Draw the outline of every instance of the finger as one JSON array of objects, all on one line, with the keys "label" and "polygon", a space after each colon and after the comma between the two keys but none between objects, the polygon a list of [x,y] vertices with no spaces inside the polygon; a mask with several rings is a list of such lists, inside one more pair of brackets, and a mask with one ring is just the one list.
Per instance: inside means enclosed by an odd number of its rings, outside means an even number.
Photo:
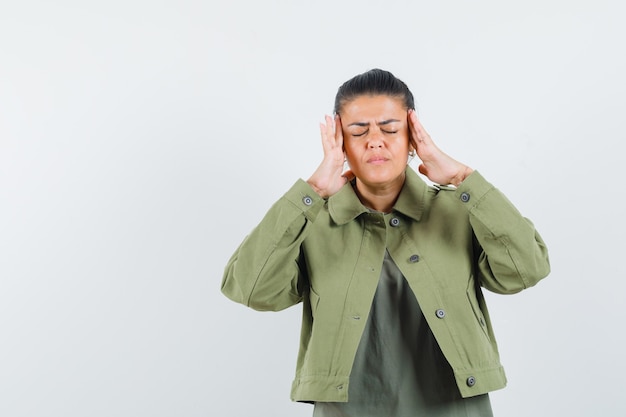
[{"label": "finger", "polygon": [[341,123],[340,116],[337,114],[334,119],[335,131],[335,138],[336,144],[337,146],[341,146],[343,150],[343,138],[342,127]]},{"label": "finger", "polygon": [[413,119],[416,110],[410,109],[409,108],[407,116],[408,124],[409,143],[411,147],[415,150],[417,150],[417,145],[416,141],[417,133],[415,129]]},{"label": "finger", "polygon": [[323,148],[325,151],[327,148],[327,144],[328,142],[326,132],[326,126],[324,123],[320,123],[319,126],[320,130],[320,134]]},{"label": "finger", "polygon": [[328,115],[326,115],[327,134],[327,138],[334,147],[335,143],[335,125],[334,121],[332,117]]},{"label": "finger", "polygon": [[325,123],[320,123],[320,131],[322,140],[322,144],[325,151],[333,149],[334,143],[334,134],[332,118],[325,114]]},{"label": "finger", "polygon": [[431,138],[422,125],[417,116],[415,112],[411,112],[411,119],[415,130],[416,136],[415,140],[419,143],[428,143],[432,142]]},{"label": "finger", "polygon": [[428,133],[427,133],[420,124],[420,127],[417,132],[418,142],[425,144],[432,144],[432,139]]}]

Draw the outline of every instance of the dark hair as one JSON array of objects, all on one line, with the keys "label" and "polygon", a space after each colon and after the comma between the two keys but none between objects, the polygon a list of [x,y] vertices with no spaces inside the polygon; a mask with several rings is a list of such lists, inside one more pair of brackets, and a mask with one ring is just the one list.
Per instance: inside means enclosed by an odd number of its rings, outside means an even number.
[{"label": "dark hair", "polygon": [[339,87],[335,100],[334,111],[337,115],[344,104],[355,99],[359,96],[366,95],[385,95],[402,99],[407,109],[415,109],[414,99],[413,95],[405,83],[393,75],[391,72],[380,69],[372,69],[352,78]]}]

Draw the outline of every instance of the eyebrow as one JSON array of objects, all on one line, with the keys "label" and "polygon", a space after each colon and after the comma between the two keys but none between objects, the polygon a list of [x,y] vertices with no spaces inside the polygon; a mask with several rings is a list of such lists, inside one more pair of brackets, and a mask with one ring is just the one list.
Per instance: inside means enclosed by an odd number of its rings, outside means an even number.
[{"label": "eyebrow", "polygon": [[[368,122],[356,122],[349,124],[348,127],[353,126],[366,127],[370,125],[370,123]],[[400,122],[400,120],[396,119],[387,119],[389,120],[384,120],[380,122],[377,122],[378,125],[385,125],[396,122]]]}]

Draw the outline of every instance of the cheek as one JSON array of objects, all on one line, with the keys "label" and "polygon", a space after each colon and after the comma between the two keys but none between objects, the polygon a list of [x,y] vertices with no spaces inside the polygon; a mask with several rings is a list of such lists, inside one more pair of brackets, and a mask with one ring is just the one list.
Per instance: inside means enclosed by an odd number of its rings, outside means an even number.
[{"label": "cheek", "polygon": [[360,153],[352,147],[350,146],[345,146],[344,144],[344,154],[348,163],[348,165],[352,168],[350,169],[357,167],[360,158],[359,155],[363,154],[361,153]]},{"label": "cheek", "polygon": [[404,130],[402,135],[401,135],[403,143],[405,143],[407,147],[411,145],[412,143],[412,139],[410,134],[408,130]]},{"label": "cheek", "polygon": [[344,138],[344,141],[342,146],[343,150],[347,155],[351,155],[355,154],[358,150],[358,141],[356,141],[352,138]]},{"label": "cheek", "polygon": [[354,155],[350,150],[346,149],[344,152],[345,158],[349,165],[353,165],[353,163],[355,160],[356,159]]}]

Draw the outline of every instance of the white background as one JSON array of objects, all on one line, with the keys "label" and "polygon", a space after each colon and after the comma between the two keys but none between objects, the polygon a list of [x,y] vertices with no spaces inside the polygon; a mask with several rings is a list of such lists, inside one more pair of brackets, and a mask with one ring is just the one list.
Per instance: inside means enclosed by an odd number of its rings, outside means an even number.
[{"label": "white background", "polygon": [[332,109],[335,92],[343,80],[374,67],[386,68],[406,82],[415,94],[421,120],[442,150],[477,169],[508,196],[537,227],[549,246],[553,273],[535,288],[514,296],[487,295],[510,385],[491,395],[496,416],[624,416],[625,334],[624,200],[626,105],[625,15],[621,1],[542,0],[510,1],[183,1],[0,1],[0,416],[310,416],[313,407],[288,400],[299,337],[300,306],[278,313],[258,313],[228,301],[219,291],[223,269],[231,253],[272,204],[299,177],[307,178],[321,159],[318,124]]}]

